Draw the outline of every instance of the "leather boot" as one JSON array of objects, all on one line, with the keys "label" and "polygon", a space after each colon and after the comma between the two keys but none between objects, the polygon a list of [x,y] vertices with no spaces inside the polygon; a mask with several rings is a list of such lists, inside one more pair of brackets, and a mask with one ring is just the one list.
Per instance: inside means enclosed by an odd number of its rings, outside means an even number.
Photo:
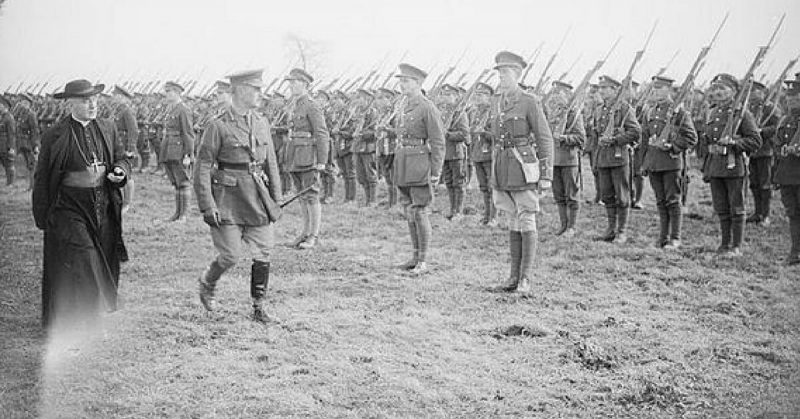
[{"label": "leather boot", "polygon": [[179,208],[177,216],[174,222],[185,222],[187,217],[188,210],[191,199],[191,189],[188,187],[178,189],[178,196]]},{"label": "leather boot", "polygon": [[463,185],[462,187],[454,189],[455,194],[455,198],[454,217],[461,217],[463,214],[463,203],[464,195],[465,191]]},{"label": "leather boot", "polygon": [[567,227],[566,231],[562,235],[562,237],[573,237],[577,232],[575,228],[577,218],[579,210],[578,204],[574,202],[574,206],[567,208]]},{"label": "leather boot", "polygon": [[746,218],[746,223],[756,223],[761,221],[761,216],[763,211],[762,208],[762,197],[761,193],[759,189],[750,189],[753,197],[754,205],[754,209],[752,214]]},{"label": "leather boot", "polygon": [[720,224],[721,240],[720,245],[717,251],[719,253],[724,253],[728,251],[730,247],[731,237],[731,230],[732,222],[729,215],[721,215],[720,218]]},{"label": "leather boot", "polygon": [[492,212],[492,198],[490,193],[483,193],[483,200],[484,208],[483,217],[481,223],[485,225],[487,224],[494,218]]},{"label": "leather boot", "polygon": [[737,256],[741,255],[741,246],[743,241],[745,218],[744,220],[744,215],[737,215],[732,218],[731,228],[732,240],[729,252],[729,256]]},{"label": "leather boot", "polygon": [[527,231],[525,232],[521,232],[521,241],[520,278],[517,286],[516,291],[522,293],[531,293],[531,286],[530,282],[533,277],[533,266],[535,261],[536,255],[538,236],[537,231]]},{"label": "leather boot", "polygon": [[321,204],[317,201],[315,201],[307,204],[309,216],[309,233],[306,239],[297,245],[298,249],[310,249],[316,246],[319,235],[321,220]]},{"label": "leather boot", "polygon": [[377,188],[377,184],[375,183],[368,183],[368,189],[367,206],[371,207],[375,205],[376,203]]},{"label": "leather boot", "polygon": [[498,287],[498,291],[508,292],[512,292],[516,290],[520,277],[520,270],[522,255],[522,233],[518,231],[509,231],[509,249],[511,258],[509,275],[506,281]]},{"label": "leather boot", "polygon": [[786,265],[796,265],[800,264],[800,217],[794,217],[789,219],[790,225],[791,247],[789,256],[786,261]]},{"label": "leather boot", "polygon": [[771,210],[770,205],[771,207],[772,189],[761,189],[762,200],[761,223],[762,225],[767,226],[770,224],[770,220],[769,215],[770,217]]},{"label": "leather boot", "polygon": [[607,218],[607,228],[604,234],[598,239],[609,242],[613,241],[616,235],[617,228],[617,210],[616,206],[606,206]]},{"label": "leather boot", "polygon": [[444,216],[448,219],[452,219],[455,213],[455,189],[450,187],[447,187],[447,191],[449,206],[449,212]]},{"label": "leather boot", "polygon": [[168,222],[172,222],[178,219],[181,209],[181,199],[180,192],[177,188],[174,192],[175,210],[175,211],[172,216],[170,216],[167,220]]},{"label": "leather boot", "polygon": [[426,211],[424,208],[420,208],[415,211],[415,218],[419,245],[419,249],[417,257],[417,265],[409,271],[413,274],[421,274],[427,271],[426,258],[431,236],[431,225]]},{"label": "leather boot", "polygon": [[216,307],[215,296],[215,289],[217,281],[226,270],[216,261],[214,261],[205,269],[198,280],[199,286],[199,298],[205,309],[209,311],[214,311]]},{"label": "leather boot", "polygon": [[657,247],[661,248],[665,246],[668,242],[669,238],[669,229],[671,220],[670,215],[667,208],[663,206],[658,206],[659,224],[660,228],[659,233],[659,237],[656,243]]},{"label": "leather boot", "polygon": [[417,263],[419,251],[419,242],[416,224],[415,220],[409,219],[407,222],[409,230],[412,246],[413,251],[411,259],[405,262],[397,267],[404,270],[409,270],[415,267]]},{"label": "leather boot", "polygon": [[680,243],[682,223],[682,207],[678,204],[667,209],[669,217],[670,228],[669,239],[667,244],[664,248],[668,250],[676,250],[680,247]]},{"label": "leather boot", "polygon": [[628,240],[627,236],[625,232],[628,217],[629,213],[629,208],[625,207],[626,208],[617,208],[617,231],[615,236],[613,240],[614,243],[626,243]]},{"label": "leather boot", "polygon": [[644,183],[643,181],[643,177],[639,176],[635,176],[633,180],[634,195],[634,199],[631,208],[636,209],[642,209],[643,207],[640,202],[642,196]]},{"label": "leather boot", "polygon": [[388,192],[389,196],[388,201],[388,207],[390,208],[397,204],[397,190],[395,186],[390,184],[389,186],[388,184]]},{"label": "leather boot", "polygon": [[355,201],[356,197],[356,180],[353,178],[349,179],[346,179],[345,182],[346,189],[345,194],[345,202],[351,202]]},{"label": "leather boot", "polygon": [[253,311],[253,320],[258,322],[265,323],[272,321],[267,314],[265,309],[266,295],[269,279],[270,263],[261,261],[254,260],[251,269],[251,292]]},{"label": "leather boot", "polygon": [[566,205],[562,204],[558,204],[558,211],[560,223],[560,229],[554,234],[557,236],[564,234],[568,227],[568,218],[567,209]]}]

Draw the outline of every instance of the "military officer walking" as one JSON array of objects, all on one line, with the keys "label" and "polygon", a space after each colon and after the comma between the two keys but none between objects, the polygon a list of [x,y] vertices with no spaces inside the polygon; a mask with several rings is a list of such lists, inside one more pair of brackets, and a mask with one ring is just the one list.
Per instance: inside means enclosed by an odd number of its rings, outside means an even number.
[{"label": "military officer walking", "polygon": [[493,199],[497,208],[506,214],[509,231],[509,247],[511,258],[509,279],[499,287],[508,292],[516,291],[524,293],[530,292],[538,239],[536,220],[536,213],[540,211],[538,191],[550,188],[552,178],[553,138],[540,101],[533,95],[523,92],[518,83],[522,72],[528,64],[519,55],[504,50],[495,56],[499,84],[497,90],[500,95],[492,116],[494,143],[493,170],[492,175]]},{"label": "military officer walking", "polygon": [[205,222],[209,225],[214,246],[218,254],[199,279],[200,299],[205,308],[211,312],[216,306],[214,295],[216,285],[222,274],[236,264],[242,253],[242,245],[250,245],[252,257],[250,289],[254,320],[261,322],[269,321],[269,317],[264,307],[270,272],[270,254],[274,243],[272,223],[276,218],[276,214],[269,214],[259,194],[266,189],[274,201],[281,200],[281,185],[277,162],[268,122],[256,112],[260,98],[260,91],[263,87],[262,71],[249,71],[228,76],[232,87],[232,105],[220,115],[211,120],[204,131],[198,152],[194,186],[199,206]]}]

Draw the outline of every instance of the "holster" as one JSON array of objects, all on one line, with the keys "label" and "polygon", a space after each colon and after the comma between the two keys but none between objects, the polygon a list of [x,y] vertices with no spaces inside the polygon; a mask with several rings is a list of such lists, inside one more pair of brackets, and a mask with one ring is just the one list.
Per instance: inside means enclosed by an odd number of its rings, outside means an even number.
[{"label": "holster", "polygon": [[272,224],[278,221],[282,215],[282,210],[280,206],[273,198],[268,187],[268,180],[265,173],[260,171],[256,172],[251,172],[260,200],[264,206],[269,220]]}]

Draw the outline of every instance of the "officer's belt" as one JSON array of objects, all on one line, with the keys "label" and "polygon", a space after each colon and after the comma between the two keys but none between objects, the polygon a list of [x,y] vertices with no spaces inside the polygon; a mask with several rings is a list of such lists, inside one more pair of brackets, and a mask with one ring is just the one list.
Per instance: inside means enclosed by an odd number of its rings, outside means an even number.
[{"label": "officer's belt", "polygon": [[313,135],[309,132],[303,131],[293,131],[292,130],[290,138],[311,138],[312,136]]},{"label": "officer's belt", "polygon": [[421,146],[425,144],[426,143],[426,139],[411,138],[404,138],[400,140],[400,145],[404,147],[408,147]]},{"label": "officer's belt", "polygon": [[723,145],[715,144],[709,144],[708,149],[709,153],[715,155],[727,155],[729,151],[727,146]]},{"label": "officer's belt", "polygon": [[262,169],[263,162],[237,163],[220,162],[216,163],[219,170],[240,170],[244,171],[253,172],[261,171]]},{"label": "officer's belt", "polygon": [[516,137],[518,138],[506,139],[501,140],[498,142],[498,146],[503,149],[512,148],[516,147],[529,145],[530,141],[529,137]]},{"label": "officer's belt", "polygon": [[64,186],[80,188],[95,188],[103,185],[106,172],[105,166],[99,166],[97,171],[86,168],[88,169],[81,171],[75,171],[67,172],[62,181],[62,185]]}]

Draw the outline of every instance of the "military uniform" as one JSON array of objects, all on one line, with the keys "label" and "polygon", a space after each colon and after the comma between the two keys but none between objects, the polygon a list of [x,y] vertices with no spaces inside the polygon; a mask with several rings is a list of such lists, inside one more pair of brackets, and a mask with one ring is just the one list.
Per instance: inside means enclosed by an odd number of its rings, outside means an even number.
[{"label": "military uniform", "polygon": [[[395,111],[390,107],[384,111],[387,115],[381,115],[381,120],[389,117],[389,121],[382,121],[385,126],[378,125],[376,128],[376,145],[378,157],[378,166],[386,183],[388,197],[386,205],[388,209],[392,207],[397,203],[397,191],[393,174],[395,151],[398,146],[398,139],[396,129],[398,118],[392,115]],[[395,92],[381,87],[378,94],[384,94],[393,100]]]},{"label": "military uniform", "polygon": [[353,138],[352,134],[355,129],[356,120],[347,113],[352,112],[346,104],[343,104],[339,117],[341,126],[334,133],[334,140],[335,156],[338,168],[343,179],[345,192],[344,203],[354,202],[356,197],[356,180],[355,157],[353,153]]},{"label": "military uniform", "polygon": [[469,141],[469,123],[465,111],[454,114],[457,110],[447,107],[442,111],[443,124],[445,131],[445,152],[442,173],[443,180],[447,188],[450,205],[449,218],[460,216],[463,210],[463,205],[466,174],[465,160],[467,153],[467,145]]},{"label": "military uniform", "polygon": [[[470,155],[483,199],[484,211],[481,221],[482,224],[488,224],[494,221],[496,214],[496,209],[493,204],[491,187],[490,182],[492,162],[492,148],[493,135],[489,127],[489,120],[491,113],[491,104],[472,107],[470,115],[471,133],[471,146]],[[475,88],[477,93],[480,89],[484,94],[493,95],[495,91],[489,86],[484,84]]]},{"label": "military uniform", "polygon": [[[553,137],[543,111],[543,107],[538,98],[521,90],[517,85],[510,90],[501,94],[491,116],[494,142],[493,147],[493,163],[491,181],[495,206],[506,214],[510,235],[509,240],[511,263],[509,279],[502,287],[506,291],[529,292],[538,238],[535,214],[540,211],[538,190],[540,182],[553,180],[552,168],[554,153]],[[521,56],[504,51],[497,54],[495,58],[497,71],[509,66],[522,71],[527,65]]]},{"label": "military uniform", "polygon": [[[307,94],[292,98],[294,103],[289,112],[289,134],[286,146],[286,155],[287,169],[291,174],[294,184],[298,191],[310,188],[301,198],[304,223],[303,231],[296,241],[295,247],[303,249],[315,246],[319,235],[321,219],[321,208],[319,200],[319,174],[320,168],[328,164],[330,142],[328,129],[321,109]],[[304,71],[299,69],[293,69],[286,79],[293,80],[303,80],[308,86],[314,79]]]},{"label": "military uniform", "polygon": [[[642,124],[644,141],[640,147],[644,149],[643,162],[643,171],[648,174],[651,186],[654,192],[660,221],[660,232],[657,244],[660,247],[668,246],[672,249],[678,247],[681,233],[681,202],[682,188],[686,186],[681,180],[682,173],[685,169],[685,152],[697,143],[697,136],[690,113],[682,107],[675,110],[672,100],[667,99],[656,103],[644,114]],[[657,76],[652,83],[661,83],[667,87],[671,86],[673,80]],[[671,125],[669,135],[663,142],[659,140],[667,124]]]},{"label": "military uniform", "polygon": [[[375,109],[371,106],[367,106],[355,117],[355,130],[353,133],[353,149],[357,180],[364,190],[365,194],[365,206],[375,205],[377,188],[377,171],[376,138],[374,128],[376,121]],[[361,90],[359,94],[372,96],[372,93]]]},{"label": "military uniform", "polygon": [[[721,230],[721,243],[718,251],[738,255],[743,239],[745,217],[744,194],[744,177],[746,173],[745,154],[755,152],[761,145],[762,141],[752,114],[745,109],[741,124],[733,135],[734,144],[724,145],[718,144],[723,135],[728,118],[734,117],[733,100],[719,104],[710,110],[705,126],[705,130],[700,137],[698,153],[703,159],[703,178],[709,182],[711,187],[713,207],[719,218]],[[739,89],[738,81],[731,75],[718,75],[712,83],[722,83],[730,86],[735,90]]]},{"label": "military uniform", "polygon": [[10,111],[13,108],[10,102],[0,95],[0,104],[6,105],[7,109],[0,116],[0,162],[4,166],[6,177],[7,186],[13,185],[15,178],[15,163],[17,147],[17,126],[14,118]]},{"label": "military uniform", "polygon": [[[124,149],[130,159],[135,158],[139,132],[139,130],[135,115],[130,105],[126,103],[121,103],[117,105],[116,112],[114,116],[114,122],[117,128],[117,131],[122,141]],[[130,175],[128,181],[123,189],[123,212],[127,211],[133,200],[135,184],[133,177]],[[134,96],[121,86],[115,86],[114,93],[124,96],[130,100]]]},{"label": "military uniform", "polygon": [[[275,202],[281,199],[282,191],[278,166],[268,122],[252,109],[243,114],[232,107],[211,121],[204,131],[198,153],[194,186],[199,207],[206,221],[210,223],[212,240],[218,255],[200,278],[200,298],[207,309],[212,310],[214,289],[221,275],[238,261],[243,243],[252,245],[251,290],[255,317],[259,320],[265,320],[264,305],[270,270],[270,253],[274,243],[271,221],[278,216],[272,213],[272,220],[260,196],[266,190]],[[232,85],[241,84],[261,88],[261,71],[236,74],[230,77]]]},{"label": "military uniform", "polygon": [[[772,171],[774,160],[774,154],[772,141],[782,114],[775,104],[751,99],[749,111],[753,114],[762,139],[762,146],[749,157],[749,186],[753,196],[755,207],[754,213],[745,220],[751,222],[769,224],[770,209],[772,194]],[[753,82],[753,88],[765,93],[766,87],[758,82]]]},{"label": "military uniform", "polygon": [[[175,190],[176,212],[168,221],[181,221],[185,219],[191,197],[191,182],[189,176],[189,167],[184,164],[184,159],[192,160],[194,156],[195,133],[194,133],[192,112],[182,101],[169,106],[164,122],[163,135],[160,146],[159,162],[164,164],[169,179]],[[183,87],[169,81],[165,88],[177,88],[183,91]]]},{"label": "military uniform", "polygon": [[[641,127],[636,119],[633,108],[622,100],[616,109],[612,109],[613,104],[605,102],[596,109],[593,124],[593,130],[590,134],[597,146],[596,159],[601,196],[607,212],[608,228],[601,238],[606,241],[618,241],[622,242],[626,241],[625,230],[630,209],[631,173],[630,161],[632,148],[639,142],[641,135]],[[602,76],[601,84],[611,85],[622,89],[621,84],[607,76]],[[610,143],[604,144],[603,136],[609,127],[613,127],[610,138],[604,139]]]},{"label": "military uniform", "polygon": [[780,187],[781,199],[786,211],[790,226],[791,248],[786,262],[791,265],[800,264],[800,82],[790,81],[788,93],[796,103],[789,110],[786,115],[782,117],[777,128],[774,143],[776,153],[776,163],[773,182]]},{"label": "military uniform", "polygon": [[[29,185],[28,189],[31,190],[33,186],[33,176],[41,144],[41,137],[39,123],[36,113],[32,111],[29,107],[21,107],[17,117],[18,143],[19,154],[23,156],[28,174]],[[27,100],[29,104],[32,104],[32,99],[28,97],[22,100]]]}]

